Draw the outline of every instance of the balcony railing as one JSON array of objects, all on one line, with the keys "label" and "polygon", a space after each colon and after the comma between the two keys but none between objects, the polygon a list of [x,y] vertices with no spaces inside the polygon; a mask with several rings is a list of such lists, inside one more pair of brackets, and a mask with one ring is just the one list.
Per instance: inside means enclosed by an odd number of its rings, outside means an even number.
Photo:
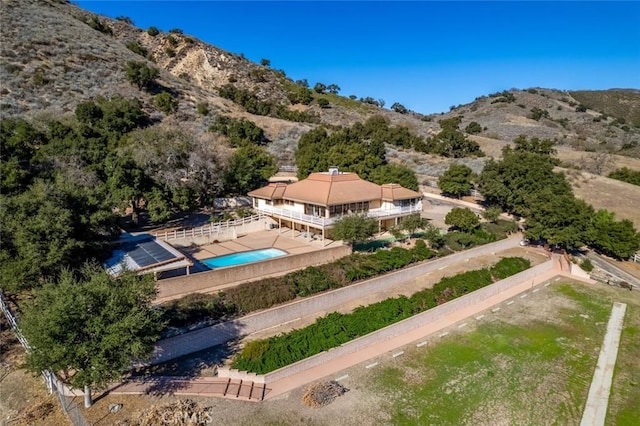
[{"label": "balcony railing", "polygon": [[[264,206],[256,209],[261,213],[294,220],[323,227],[330,226],[343,216],[334,216],[329,218],[318,216],[304,214],[293,210],[278,208],[271,206]],[[418,213],[422,211],[422,206],[419,202],[417,205],[393,208],[384,210],[380,209],[370,210],[364,214],[367,217],[377,219],[387,218],[414,213]]]}]

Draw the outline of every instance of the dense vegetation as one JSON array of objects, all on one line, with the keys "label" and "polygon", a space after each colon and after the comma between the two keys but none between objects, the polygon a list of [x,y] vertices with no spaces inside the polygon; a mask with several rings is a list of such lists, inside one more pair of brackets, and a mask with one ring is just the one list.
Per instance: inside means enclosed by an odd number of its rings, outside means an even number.
[{"label": "dense vegetation", "polygon": [[62,121],[51,120],[35,124],[19,119],[4,119],[0,121],[0,214],[3,219],[0,224],[2,244],[0,251],[0,286],[7,291],[36,287],[46,278],[56,276],[63,268],[78,268],[88,259],[104,257],[106,243],[118,234],[119,217],[128,209],[135,224],[141,213],[147,214],[152,221],[162,221],[179,211],[188,210],[211,201],[213,197],[228,193],[244,193],[257,187],[275,171],[275,160],[259,147],[254,145],[237,149],[228,164],[220,158],[210,143],[179,130],[153,124],[137,99],[114,98],[108,99],[99,98],[78,104],[73,119]]},{"label": "dense vegetation", "polygon": [[269,307],[292,300],[298,297],[304,297],[330,289],[342,287],[358,280],[369,278],[390,271],[402,268],[410,264],[431,258],[435,254],[425,246],[424,241],[418,241],[412,250],[395,247],[390,250],[381,250],[371,254],[354,254],[334,262],[289,273],[281,277],[268,278],[228,289],[217,295],[191,295],[162,305],[170,326],[182,326],[206,319],[216,320],[229,315],[244,314]]},{"label": "dense vegetation", "polygon": [[242,370],[263,374],[277,369],[330,349],[437,306],[491,284],[495,280],[502,279],[528,268],[530,264],[527,260],[520,258],[504,258],[493,267],[466,272],[450,277],[444,278],[432,288],[423,290],[408,298],[404,296],[388,299],[371,305],[359,307],[349,314],[331,313],[307,327],[266,339],[248,342],[234,360],[233,367]]},{"label": "dense vegetation", "polygon": [[408,188],[417,190],[418,185],[413,172],[404,166],[386,164],[385,149],[386,143],[405,149],[413,149],[419,152],[437,154],[449,157],[483,156],[476,142],[468,140],[458,128],[461,121],[460,117],[440,121],[442,131],[432,138],[425,139],[414,133],[407,127],[390,125],[388,119],[375,114],[363,123],[357,123],[350,127],[337,127],[330,132],[322,127],[318,127],[301,136],[296,154],[296,161],[299,179],[307,177],[310,172],[325,171],[331,165],[339,166],[344,170],[358,173],[362,178],[379,183],[398,183]]},{"label": "dense vegetation", "polygon": [[571,188],[563,174],[554,172],[554,168],[558,161],[553,156],[552,141],[520,137],[514,141],[516,148],[506,147],[503,151],[503,159],[499,161],[489,160],[478,178],[478,186],[488,204],[498,206],[505,210],[526,218],[526,234],[530,239],[545,240],[550,244],[569,249],[577,248],[588,245],[606,254],[622,259],[628,258],[640,248],[640,237],[629,220],[616,221],[614,214],[604,210],[595,212],[591,206],[575,197]]}]

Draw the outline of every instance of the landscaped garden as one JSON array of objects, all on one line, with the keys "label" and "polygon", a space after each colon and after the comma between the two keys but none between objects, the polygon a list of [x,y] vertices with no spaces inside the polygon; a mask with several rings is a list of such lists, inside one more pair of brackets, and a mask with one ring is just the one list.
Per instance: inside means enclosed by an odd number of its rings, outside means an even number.
[{"label": "landscaped garden", "polygon": [[310,326],[266,339],[248,342],[233,362],[233,368],[264,374],[340,345],[361,336],[365,335],[471,292],[526,269],[530,266],[529,261],[522,258],[503,258],[492,267],[461,273],[451,277],[444,278],[431,288],[420,291],[409,297],[390,298],[374,304],[359,307],[349,314],[332,313],[317,320]]}]

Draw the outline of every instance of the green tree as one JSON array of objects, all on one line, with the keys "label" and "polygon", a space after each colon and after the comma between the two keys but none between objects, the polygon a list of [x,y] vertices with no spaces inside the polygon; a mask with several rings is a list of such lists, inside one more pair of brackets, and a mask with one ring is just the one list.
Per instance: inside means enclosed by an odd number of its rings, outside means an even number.
[{"label": "green tree", "polygon": [[396,112],[402,114],[406,114],[408,111],[408,109],[403,105],[397,102],[396,101],[393,105],[392,103],[391,109]]},{"label": "green tree", "polygon": [[129,369],[132,361],[142,360],[150,355],[164,325],[159,311],[152,308],[151,303],[156,293],[155,284],[150,276],[141,276],[126,274],[114,280],[98,265],[87,265],[82,270],[78,279],[70,270],[63,271],[58,282],[49,282],[36,292],[35,301],[26,307],[20,321],[20,326],[33,350],[27,356],[26,366],[35,373],[50,368],[60,373],[63,381],[75,388],[85,390],[85,406],[91,406],[91,389],[102,389],[111,381],[120,379],[125,371]]},{"label": "green tree", "polygon": [[338,94],[341,89],[338,85],[334,84],[329,84],[326,89],[327,89],[328,92],[332,94]]},{"label": "green tree", "polygon": [[499,217],[502,212],[501,208],[497,206],[493,206],[486,208],[482,213],[483,218],[492,223],[496,223]]},{"label": "green tree", "polygon": [[460,208],[456,207],[451,210],[445,217],[445,224],[452,226],[458,229],[463,232],[470,232],[474,230],[478,226],[480,222],[478,216],[472,211],[468,208]]},{"label": "green tree", "polygon": [[536,240],[544,239],[550,244],[569,249],[579,248],[589,242],[589,226],[593,212],[593,208],[581,200],[576,199],[571,192],[556,192],[551,187],[530,195],[528,202],[531,207],[526,220],[526,229],[525,233],[528,238]]},{"label": "green tree", "polygon": [[[554,144],[554,140],[546,139],[541,140],[535,137],[528,140],[525,135],[519,135],[514,141],[514,152],[526,152],[550,157],[555,155],[558,152],[553,148]],[[558,164],[555,160],[556,159],[552,160],[554,164]]]},{"label": "green tree", "polygon": [[589,244],[598,251],[607,255],[623,260],[625,260],[629,258],[640,249],[640,233],[637,232],[629,220],[616,221],[614,213],[606,210],[598,210],[591,218],[588,234]]},{"label": "green tree", "polygon": [[368,177],[371,181],[380,185],[391,183],[396,183],[406,188],[414,191],[418,191],[419,187],[418,181],[414,171],[407,166],[396,164],[388,164],[381,166],[374,169]]},{"label": "green tree", "polygon": [[378,231],[378,223],[373,219],[358,215],[345,215],[336,221],[331,232],[334,238],[339,240],[343,240],[352,246],[356,242],[364,241],[372,236]]},{"label": "green tree", "polygon": [[263,149],[255,145],[244,145],[236,150],[229,163],[225,176],[225,185],[229,193],[240,195],[244,195],[248,192],[259,187],[278,171],[275,159]]},{"label": "green tree", "polygon": [[547,188],[552,188],[555,193],[573,193],[563,174],[553,172],[555,159],[549,156],[523,151],[514,151],[510,149],[503,149],[503,159],[499,161],[490,160],[486,162],[483,170],[477,180],[478,187],[488,204],[500,206],[503,210],[523,216],[527,216],[533,207],[530,202],[531,196]]},{"label": "green tree", "polygon": [[148,90],[154,85],[155,81],[159,74],[159,70],[153,67],[148,67],[144,62],[132,61],[128,61],[125,66],[126,78],[130,83],[137,86],[141,90]]},{"label": "green tree", "polygon": [[465,128],[465,132],[469,134],[477,134],[482,132],[482,126],[478,123],[474,121],[471,121]]},{"label": "green tree", "polygon": [[170,93],[166,92],[161,92],[163,93],[157,94],[154,98],[154,104],[158,109],[166,114],[171,114],[177,111],[179,103],[177,99],[173,97]]},{"label": "green tree", "polygon": [[446,172],[439,178],[438,183],[441,190],[447,195],[452,195],[459,198],[463,195],[468,194],[472,187],[472,181],[474,177],[473,171],[467,166],[460,164],[452,164]]},{"label": "green tree", "polygon": [[324,84],[319,82],[314,85],[314,91],[321,94],[325,93],[327,89],[327,86]]},{"label": "green tree", "polygon": [[429,223],[428,219],[422,217],[417,213],[403,218],[401,224],[402,228],[408,231],[410,237],[419,229],[423,229],[427,227]]}]

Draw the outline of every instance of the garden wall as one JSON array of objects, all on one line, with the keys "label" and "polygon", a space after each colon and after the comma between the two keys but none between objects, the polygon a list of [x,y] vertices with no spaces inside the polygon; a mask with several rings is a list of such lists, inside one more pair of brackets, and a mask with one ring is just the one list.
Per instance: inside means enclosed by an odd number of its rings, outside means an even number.
[{"label": "garden wall", "polygon": [[[228,340],[320,312],[331,312],[336,306],[359,299],[401,283],[415,279],[429,272],[472,258],[509,249],[518,246],[520,238],[512,237],[465,251],[427,261],[338,289],[308,297],[229,321],[160,341],[156,346],[157,350],[151,363],[155,364],[224,343]],[[285,261],[290,257],[274,259],[266,262]],[[317,258],[317,252],[307,254]],[[210,273],[195,274],[192,278]],[[164,280],[159,283],[168,282],[173,280]]]},{"label": "garden wall", "polygon": [[[340,346],[305,359],[298,362],[258,377],[251,374],[251,380],[266,384],[300,373],[338,358],[354,353],[374,344],[402,335],[472,305],[477,304],[524,282],[531,280],[531,286],[539,284],[548,278],[548,274],[554,267],[554,262],[550,260],[546,262],[493,284],[409,318],[364,336],[353,340]],[[235,370],[219,369],[217,374],[221,377],[230,377],[240,378],[246,373]]]},{"label": "garden wall", "polygon": [[158,281],[158,294],[155,302],[165,301],[181,297],[187,294],[195,292],[211,292],[222,286],[232,283],[255,280],[274,274],[287,272],[311,266],[332,262],[351,254],[351,248],[347,246],[338,246],[308,253],[295,254],[239,266],[203,272],[192,275],[165,279]]}]

